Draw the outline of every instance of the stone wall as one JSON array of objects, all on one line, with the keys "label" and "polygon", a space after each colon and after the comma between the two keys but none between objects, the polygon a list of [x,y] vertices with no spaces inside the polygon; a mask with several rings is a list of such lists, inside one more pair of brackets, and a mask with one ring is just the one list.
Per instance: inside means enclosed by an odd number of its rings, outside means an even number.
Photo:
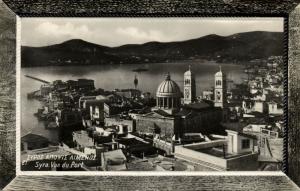
[{"label": "stone wall", "polygon": [[195,112],[191,117],[189,115],[187,118],[181,119],[181,125],[178,130],[182,133],[202,133],[207,134],[212,133],[216,133],[216,129],[219,125],[222,119],[222,111],[217,109],[213,109],[199,112]]},{"label": "stone wall", "polygon": [[148,133],[153,134],[156,128],[160,133],[160,137],[165,137],[172,138],[175,133],[175,130],[176,120],[172,118],[155,118],[146,116],[138,115],[137,114],[136,125],[136,131],[142,133]]}]

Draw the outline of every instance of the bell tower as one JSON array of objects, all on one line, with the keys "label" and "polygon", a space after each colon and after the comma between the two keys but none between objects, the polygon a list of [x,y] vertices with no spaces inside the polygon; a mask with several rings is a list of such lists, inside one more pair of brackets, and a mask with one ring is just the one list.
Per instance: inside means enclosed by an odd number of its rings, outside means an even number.
[{"label": "bell tower", "polygon": [[226,92],[227,94],[226,85],[226,76],[222,72],[221,65],[220,67],[220,71],[215,74],[215,85],[214,98],[214,105],[215,107],[219,107],[224,108],[224,106],[226,103]]},{"label": "bell tower", "polygon": [[184,73],[184,104],[188,104],[193,103],[196,99],[196,93],[195,78],[191,70],[191,68],[189,65],[189,70]]}]

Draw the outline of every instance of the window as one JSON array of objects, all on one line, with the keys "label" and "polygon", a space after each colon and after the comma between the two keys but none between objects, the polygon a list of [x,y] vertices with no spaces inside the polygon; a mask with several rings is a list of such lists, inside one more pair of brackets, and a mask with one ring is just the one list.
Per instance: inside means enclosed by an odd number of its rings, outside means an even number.
[{"label": "window", "polygon": [[186,79],[185,82],[186,85],[190,84],[190,80],[188,79]]},{"label": "window", "polygon": [[222,84],[221,80],[217,80],[216,83],[217,86],[221,86]]},{"label": "window", "polygon": [[220,101],[221,99],[221,94],[218,90],[217,93],[216,97],[217,101]]},{"label": "window", "polygon": [[250,148],[250,140],[249,139],[245,139],[243,140],[242,141],[242,149],[246,149]]}]

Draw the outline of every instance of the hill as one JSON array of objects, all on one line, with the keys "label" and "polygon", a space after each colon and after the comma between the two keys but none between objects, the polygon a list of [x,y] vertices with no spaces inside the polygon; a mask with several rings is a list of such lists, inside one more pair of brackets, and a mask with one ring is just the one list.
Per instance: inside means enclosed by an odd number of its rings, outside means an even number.
[{"label": "hill", "polygon": [[58,44],[42,47],[22,47],[21,52],[22,67],[64,65],[77,65],[122,64],[129,63],[133,64],[163,62],[168,62],[192,59],[201,59],[214,60],[218,62],[231,62],[238,63],[255,59],[264,59],[273,56],[283,55],[284,49],[283,33],[277,32],[267,32],[257,31],[253,32],[239,33],[225,37],[216,35],[215,34],[204,36],[200,38],[183,41],[173,42],[150,42],[142,44],[129,44],[117,47],[108,47],[95,44],[78,39],[71,40]]}]

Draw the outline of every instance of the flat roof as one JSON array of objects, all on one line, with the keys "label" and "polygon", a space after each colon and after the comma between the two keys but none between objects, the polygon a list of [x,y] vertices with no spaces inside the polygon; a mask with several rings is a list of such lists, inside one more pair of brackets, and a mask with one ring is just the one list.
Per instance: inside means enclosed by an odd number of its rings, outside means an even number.
[{"label": "flat roof", "polygon": [[184,105],[183,108],[195,110],[201,110],[211,108],[215,108],[213,107],[207,103],[203,102],[199,102],[201,103],[195,103]]},{"label": "flat roof", "polygon": [[251,152],[237,154],[236,153],[232,154],[230,152],[230,154],[226,152],[226,148],[225,151],[225,158],[224,155],[223,149],[220,145],[219,147],[214,147],[199,149],[190,149],[192,150],[203,153],[214,156],[215,157],[226,159],[228,159],[240,156],[247,154],[253,153]]},{"label": "flat roof", "polygon": [[133,146],[138,145],[142,145],[147,144],[134,138],[121,138],[119,139],[118,139],[115,141],[125,145]]},{"label": "flat roof", "polygon": [[122,151],[123,150],[117,149],[119,150],[115,150],[102,153],[104,154],[104,157],[106,161],[110,161],[117,165],[119,164],[123,164],[127,159]]}]

